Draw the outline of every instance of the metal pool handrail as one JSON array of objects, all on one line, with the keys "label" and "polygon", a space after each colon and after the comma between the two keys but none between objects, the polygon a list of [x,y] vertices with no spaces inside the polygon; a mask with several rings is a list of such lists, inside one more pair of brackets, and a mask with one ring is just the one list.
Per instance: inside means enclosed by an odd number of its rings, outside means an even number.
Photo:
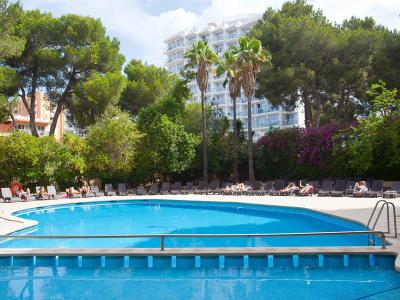
[{"label": "metal pool handrail", "polygon": [[36,235],[38,236],[28,235],[0,235],[0,238],[44,239],[99,239],[106,238],[104,239],[117,238],[160,238],[160,251],[165,251],[165,239],[168,238],[236,238],[245,237],[249,238],[256,237],[282,237],[286,236],[290,237],[303,236],[312,236],[335,235],[354,235],[371,234],[379,236],[382,239],[381,244],[382,249],[386,249],[386,237],[384,232],[371,230],[372,231],[350,231],[328,232],[315,232],[293,233],[274,233],[266,234],[262,233],[248,234],[141,234],[119,235],[60,235],[44,236]]}]

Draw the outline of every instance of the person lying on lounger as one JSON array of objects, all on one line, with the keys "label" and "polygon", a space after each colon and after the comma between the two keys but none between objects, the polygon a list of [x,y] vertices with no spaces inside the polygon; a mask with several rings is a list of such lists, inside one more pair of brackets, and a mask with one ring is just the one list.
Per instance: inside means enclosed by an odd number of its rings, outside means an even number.
[{"label": "person lying on lounger", "polygon": [[87,194],[90,190],[89,185],[88,186],[87,182],[84,182],[83,186],[79,189],[79,193],[81,193],[83,195]]},{"label": "person lying on lounger", "polygon": [[222,189],[222,192],[227,193],[233,191],[234,185],[230,186],[227,186]]},{"label": "person lying on lounger", "polygon": [[235,185],[233,185],[230,187],[225,187],[223,190],[223,192],[242,192],[246,191],[250,189],[250,187],[245,185],[244,183],[239,183]]},{"label": "person lying on lounger", "polygon": [[30,195],[30,191],[28,187],[25,192],[23,189],[23,187],[22,185],[19,181],[17,177],[13,177],[13,179],[10,186],[11,192],[13,196],[17,196],[21,198],[22,200],[27,201],[27,200]]},{"label": "person lying on lounger", "polygon": [[302,194],[312,194],[314,192],[315,188],[311,185],[307,183],[306,183],[304,187],[301,183],[300,181],[300,188],[299,193]]},{"label": "person lying on lounger", "polygon": [[361,192],[359,193],[367,192],[368,190],[367,186],[366,185],[365,181],[359,181],[358,183],[357,181],[354,187],[354,192]]},{"label": "person lying on lounger", "polygon": [[49,197],[49,195],[43,186],[41,186],[37,194],[37,199],[43,200],[45,197]]},{"label": "person lying on lounger", "polygon": [[72,188],[66,189],[66,192],[69,198],[73,197],[73,195],[78,195],[81,193],[73,188],[75,187],[70,187]]},{"label": "person lying on lounger", "polygon": [[282,192],[286,192],[291,193],[296,191],[300,189],[301,188],[297,187],[294,183],[289,183],[289,185],[285,188],[279,191]]}]

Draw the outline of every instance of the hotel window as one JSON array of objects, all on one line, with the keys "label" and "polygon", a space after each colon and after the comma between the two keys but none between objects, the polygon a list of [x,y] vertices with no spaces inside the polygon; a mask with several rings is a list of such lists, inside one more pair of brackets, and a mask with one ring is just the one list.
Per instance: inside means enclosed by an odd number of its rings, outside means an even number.
[{"label": "hotel window", "polygon": [[183,56],[183,52],[181,51],[179,52],[177,52],[176,55],[176,59],[182,58]]},{"label": "hotel window", "polygon": [[196,41],[196,37],[190,37],[187,39],[187,43],[190,45],[191,45]]},{"label": "hotel window", "polygon": [[214,34],[215,38],[216,41],[221,40],[223,40],[223,32],[218,32]]},{"label": "hotel window", "polygon": [[234,30],[228,31],[228,38],[231,39],[235,38],[237,37],[237,33],[236,29]]},{"label": "hotel window", "polygon": [[214,47],[214,51],[217,53],[221,53],[223,50],[223,45],[217,45]]},{"label": "hotel window", "polygon": [[176,45],[177,47],[182,46],[183,46],[183,39],[179,39],[181,40],[176,41]]}]

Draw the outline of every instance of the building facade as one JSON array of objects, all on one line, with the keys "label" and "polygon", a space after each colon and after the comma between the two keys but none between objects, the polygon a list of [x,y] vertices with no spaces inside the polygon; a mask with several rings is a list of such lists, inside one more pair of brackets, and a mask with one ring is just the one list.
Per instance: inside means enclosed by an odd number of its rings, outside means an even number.
[{"label": "building facade", "polygon": [[[210,22],[207,27],[201,29],[195,28],[177,33],[169,37],[164,41],[166,45],[165,51],[166,59],[165,66],[170,73],[178,74],[185,64],[184,53],[191,47],[194,42],[201,40],[207,41],[211,48],[220,56],[231,46],[238,45],[238,40],[240,36],[246,35],[259,18],[259,15],[248,15],[248,16],[224,21],[219,25]],[[260,99],[254,98],[252,101],[252,126],[254,133],[253,138],[257,140],[272,128],[281,128],[297,126],[304,127],[304,108],[300,106],[291,111],[286,110],[279,106],[274,106],[266,99]],[[208,87],[205,97],[208,104],[214,100],[223,111],[228,118],[232,119],[233,113],[232,102],[230,98],[228,88],[223,86],[225,76],[217,77],[210,73]],[[237,98],[237,117],[242,121],[245,131],[247,128],[247,100],[243,92],[241,98]],[[193,95],[192,102],[201,102],[200,93],[196,81],[189,82],[189,87]]]},{"label": "building facade", "polygon": [[[36,92],[36,107],[35,122],[36,126],[39,136],[45,136],[49,135],[50,129],[53,119],[53,114],[50,105],[49,101],[43,92]],[[30,119],[29,114],[22,100],[20,100],[17,105],[14,109],[13,114],[15,121],[17,129],[27,131],[25,132],[31,133],[29,122]],[[65,119],[62,111],[59,117],[55,132],[55,136],[58,141],[62,138],[64,126],[64,121]],[[11,122],[6,122],[8,123],[2,125],[0,129],[0,133],[4,135],[10,134],[13,128],[12,127]],[[30,102],[30,98],[28,98],[28,103]]]}]

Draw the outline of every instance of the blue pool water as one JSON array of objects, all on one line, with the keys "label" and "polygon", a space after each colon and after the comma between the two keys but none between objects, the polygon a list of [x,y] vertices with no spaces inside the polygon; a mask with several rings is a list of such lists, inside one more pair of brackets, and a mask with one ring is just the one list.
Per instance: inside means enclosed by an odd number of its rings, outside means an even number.
[{"label": "blue pool water", "polygon": [[[214,256],[210,255],[198,256],[102,256],[97,256],[0,256],[0,299],[8,300],[21,299],[66,299],[71,300],[90,299],[101,300],[116,299],[165,300],[208,299],[212,300],[281,299],[336,299],[346,300],[365,299],[400,299],[400,273],[394,270],[395,257],[388,255],[302,255]],[[160,233],[263,233],[366,230],[363,225],[307,210],[278,207],[221,203],[162,201],[153,200],[66,205],[29,210],[16,213],[20,217],[38,221],[38,226],[16,233],[34,235],[82,235]],[[235,239],[170,239],[166,241],[166,247],[261,246],[317,246],[367,245],[369,240],[366,236],[335,236],[323,237]],[[159,241],[154,239],[70,240],[14,240],[2,242],[2,247],[159,247]]]},{"label": "blue pool water", "polygon": [[0,267],[0,299],[8,300],[15,299],[66,299],[70,300],[91,299],[109,300],[114,299],[167,300],[208,299],[213,300],[238,299],[242,300],[251,299],[306,299],[310,300],[319,299],[329,300],[380,299],[400,299],[400,275],[392,267],[342,268],[275,268],[253,269],[238,268],[190,269],[176,269],[168,268],[164,269],[78,268],[54,267]]},{"label": "blue pool water", "polygon": [[[224,203],[168,201],[129,201],[66,205],[40,208],[16,213],[17,216],[28,219],[38,221],[38,226],[16,233],[31,235],[113,235],[171,233],[180,234],[195,233],[199,234],[216,233],[279,233],[344,231],[367,230],[363,225],[308,210],[281,207]],[[368,234],[355,236],[278,237],[246,238],[166,238],[166,247],[229,247],[262,246],[355,246],[368,245]],[[141,247],[145,248],[159,247],[160,241],[155,238],[141,238],[139,239],[93,239],[89,240],[77,239],[38,240],[28,239],[15,239],[11,241],[3,241],[0,247],[21,247],[26,248],[39,247],[120,247]]]}]

